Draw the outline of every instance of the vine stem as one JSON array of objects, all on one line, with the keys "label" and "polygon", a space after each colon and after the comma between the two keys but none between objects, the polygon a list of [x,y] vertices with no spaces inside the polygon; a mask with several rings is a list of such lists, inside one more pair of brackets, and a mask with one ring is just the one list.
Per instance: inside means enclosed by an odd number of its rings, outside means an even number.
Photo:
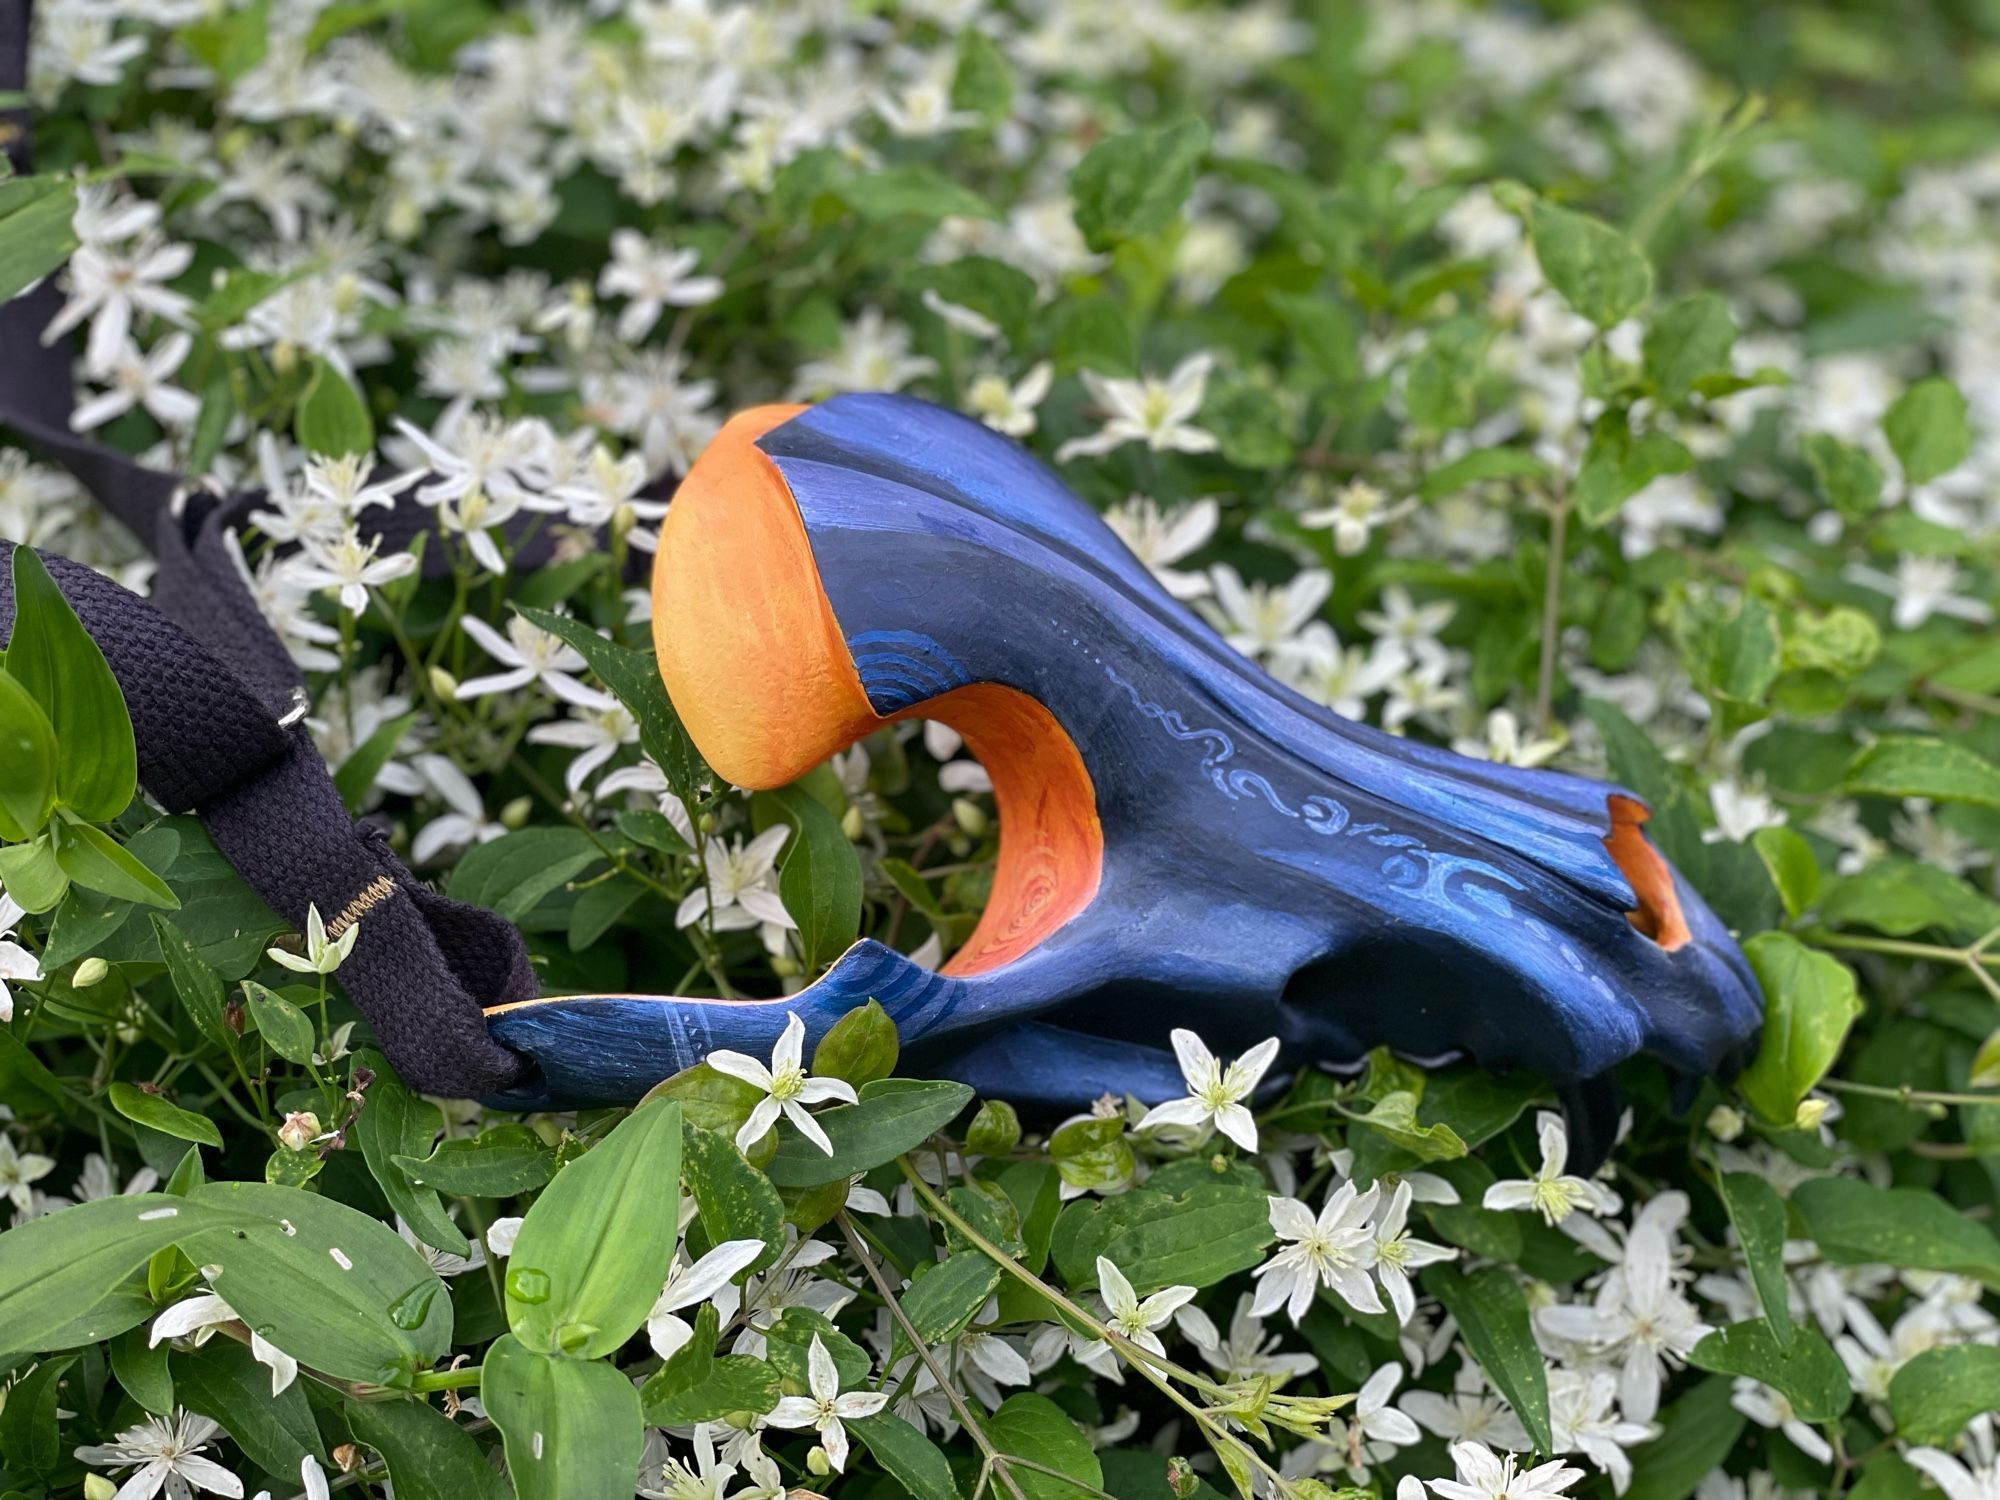
[{"label": "vine stem", "polygon": [[1195,1421],[1196,1425],[1220,1457],[1226,1447],[1239,1453],[1274,1485],[1279,1496],[1291,1493],[1291,1485],[1256,1452],[1220,1426],[1208,1412],[1183,1394],[1161,1370],[1172,1371],[1213,1395],[1228,1396],[1219,1387],[1133,1344],[1006,1254],[953,1209],[923,1179],[906,1156],[896,1158],[899,1169],[932,1212],[1007,1273],[1039,1293],[1053,1305],[1100,1338],[1122,1356],[1127,1364]]},{"label": "vine stem", "polygon": [[[881,1268],[858,1234],[844,1208],[834,1218],[851,1250],[904,1335],[909,1338],[919,1358],[984,1457],[980,1489],[984,1487],[986,1473],[993,1470],[1017,1500],[1027,1499],[1008,1467],[1008,1458],[995,1448],[970,1409],[900,1305]],[[974,1490],[974,1500],[978,1500],[979,1489]]]},{"label": "vine stem", "polygon": [[1555,500],[1552,507],[1548,562],[1545,577],[1535,711],[1535,733],[1538,738],[1547,736],[1552,723],[1553,695],[1560,627],[1561,583],[1571,503],[1566,493]]},{"label": "vine stem", "polygon": [[1967,946],[1955,947],[1897,939],[1833,933],[1811,934],[1807,940],[1822,948],[1866,952],[1958,964],[1966,968],[1995,1001],[2000,1001],[2000,981],[1988,969],[2000,965],[2000,953],[1991,951],[2000,938],[2000,928],[1995,928]]},{"label": "vine stem", "polygon": [[471,1365],[450,1369],[426,1371],[416,1375],[410,1388],[415,1393],[477,1388],[482,1384],[483,1365]]},{"label": "vine stem", "polygon": [[1934,1105],[1949,1106],[2000,1107],[2000,1092],[1985,1096],[1957,1093],[1920,1090],[1906,1086],[1871,1085],[1832,1078],[1822,1079],[1820,1086],[1838,1092],[1888,1100],[1914,1107]]}]

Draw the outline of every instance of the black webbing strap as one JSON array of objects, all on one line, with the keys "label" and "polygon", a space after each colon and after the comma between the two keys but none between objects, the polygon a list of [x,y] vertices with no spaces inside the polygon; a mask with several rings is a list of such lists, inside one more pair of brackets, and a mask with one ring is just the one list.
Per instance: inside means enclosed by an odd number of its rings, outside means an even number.
[{"label": "black webbing strap", "polygon": [[[519,932],[490,910],[448,900],[416,880],[393,855],[379,830],[351,819],[302,723],[302,676],[259,610],[225,540],[260,497],[217,498],[71,431],[71,351],[66,338],[45,347],[40,336],[62,301],[52,281],[0,307],[0,423],[67,470],[155,553],[159,565],[150,602],[74,562],[43,553],[54,579],[100,647],[124,691],[135,725],[141,786],[166,809],[197,813],[226,858],[279,916],[299,928],[314,905],[330,925],[361,921],[361,934],[338,977],[401,1075],[421,1091],[458,1096],[493,1094],[522,1081],[530,1063],[488,1036],[481,1006],[534,997],[536,983]],[[0,93],[25,91],[31,0],[0,0]],[[377,525],[386,546],[404,545],[430,522],[427,512],[401,505]],[[28,168],[25,113],[11,111],[0,125],[17,172]],[[0,635],[12,635],[11,543],[0,539]]]}]

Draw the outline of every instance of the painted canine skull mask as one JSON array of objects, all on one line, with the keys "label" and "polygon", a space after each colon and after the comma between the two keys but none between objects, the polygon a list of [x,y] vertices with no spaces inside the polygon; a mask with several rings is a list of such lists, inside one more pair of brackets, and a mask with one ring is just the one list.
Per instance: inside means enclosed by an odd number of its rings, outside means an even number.
[{"label": "painted canine skull mask", "polygon": [[679,488],[663,529],[653,588],[660,673],[696,744],[720,777],[749,788],[779,787],[889,721],[920,716],[950,723],[992,775],[1002,831],[991,900],[973,935],[938,973],[863,939],[799,994],[760,1002],[591,995],[527,1002],[488,1012],[494,1036],[537,1060],[542,1076],[512,1103],[623,1101],[719,1046],[766,1053],[794,1010],[814,1037],[872,995],[897,1021],[911,1065],[1017,1101],[1074,1106],[1108,1090],[1154,1100],[1183,1091],[1166,1034],[1188,1025],[1223,1052],[1278,1034],[1282,1066],[1354,1061],[1378,1044],[1421,1058],[1464,1054],[1489,1067],[1534,1069],[1561,1084],[1592,1145],[1608,1141],[1612,1066],[1644,1052],[1690,1080],[1741,1060],[1761,1025],[1757,983],[1722,923],[1647,841],[1638,798],[1580,777],[1475,761],[1346,721],[1273,681],[1165,591],[1095,513],[1022,449],[977,424],[908,397],[851,395],[811,408],[759,408],[731,421]]}]

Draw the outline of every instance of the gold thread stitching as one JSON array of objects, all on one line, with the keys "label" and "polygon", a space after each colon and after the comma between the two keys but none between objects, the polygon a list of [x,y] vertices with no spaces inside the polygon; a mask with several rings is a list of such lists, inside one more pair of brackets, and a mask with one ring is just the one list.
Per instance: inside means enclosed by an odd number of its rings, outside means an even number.
[{"label": "gold thread stitching", "polygon": [[326,935],[329,940],[335,940],[369,910],[395,893],[395,883],[388,876],[378,876],[338,913],[334,919],[326,924]]}]

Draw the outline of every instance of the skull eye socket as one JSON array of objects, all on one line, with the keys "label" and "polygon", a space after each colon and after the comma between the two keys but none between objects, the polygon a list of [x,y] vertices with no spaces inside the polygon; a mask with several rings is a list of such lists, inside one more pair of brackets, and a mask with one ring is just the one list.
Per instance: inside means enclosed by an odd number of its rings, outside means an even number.
[{"label": "skull eye socket", "polygon": [[998,860],[988,903],[971,936],[942,970],[960,976],[983,972],[1020,957],[1084,908],[1096,894],[1102,874],[1104,840],[1091,778],[1073,741],[1052,714],[1034,698],[998,684],[978,683],[935,697],[897,717],[934,719],[955,730],[991,780],[1000,831]]},{"label": "skull eye socket", "polygon": [[1614,795],[1606,800],[1613,827],[1603,843],[1632,887],[1637,904],[1627,915],[1634,927],[1669,952],[1689,942],[1692,935],[1680,907],[1670,867],[1644,833],[1642,826],[1651,814],[1647,808],[1632,798]]}]

